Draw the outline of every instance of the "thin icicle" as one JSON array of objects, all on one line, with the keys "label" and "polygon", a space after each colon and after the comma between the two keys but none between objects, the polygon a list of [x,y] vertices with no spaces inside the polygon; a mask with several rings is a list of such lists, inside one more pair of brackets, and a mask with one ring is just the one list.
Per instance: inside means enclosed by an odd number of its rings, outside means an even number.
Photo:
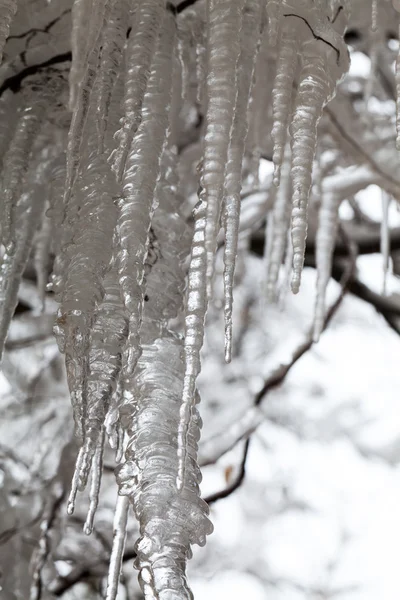
[{"label": "thin icicle", "polygon": [[307,231],[307,210],[312,181],[312,170],[317,140],[317,127],[324,106],[328,99],[331,89],[327,78],[325,61],[316,51],[314,55],[304,57],[294,114],[290,127],[291,136],[292,158],[293,205],[292,212],[292,236],[294,253],[293,258],[293,275],[291,285],[293,293],[299,292],[304,259]]},{"label": "thin icicle", "polygon": [[208,0],[208,69],[206,85],[207,105],[206,126],[204,141],[203,169],[201,182],[204,192],[207,215],[205,244],[207,259],[207,294],[210,299],[212,292],[212,281],[217,240],[217,236],[219,232],[220,216],[224,191],[225,174],[236,99],[236,68],[240,52],[240,33],[242,0]]},{"label": "thin icicle", "polygon": [[166,13],[165,6],[165,0],[143,0],[139,3],[133,22],[126,53],[126,67],[124,105],[124,116],[121,121],[121,127],[115,136],[119,143],[118,147],[112,154],[110,159],[118,180],[121,180],[133,139],[137,131],[141,121],[142,108],[154,55],[156,48],[157,38]]},{"label": "thin icicle", "polygon": [[86,400],[86,410],[83,422],[83,454],[80,466],[80,485],[85,486],[91,468],[92,460],[110,405],[112,394],[115,393],[122,364],[122,353],[128,333],[127,320],[121,298],[116,268],[112,267],[105,276],[104,283],[105,296],[97,311],[97,315],[90,334],[89,370],[85,384],[84,393]]},{"label": "thin icicle", "polygon": [[378,0],[372,0],[371,15],[371,30],[374,34],[378,29]]},{"label": "thin icicle", "polygon": [[249,173],[252,184],[254,190],[259,187],[259,173],[260,161],[266,140],[270,134],[270,127],[269,120],[265,118],[266,114],[266,106],[269,106],[271,94],[271,69],[268,62],[270,50],[266,33],[262,32],[255,68],[254,81],[249,107],[249,129],[247,143],[250,156]]},{"label": "thin icicle", "polygon": [[83,78],[88,50],[88,37],[87,33],[90,27],[90,21],[92,13],[92,0],[74,0],[72,8],[72,26],[71,37],[72,59],[69,75],[69,88],[70,92],[69,101],[69,109],[73,111],[76,105],[79,87]]},{"label": "thin icicle", "polygon": [[3,57],[3,52],[5,44],[9,34],[10,26],[15,15],[17,11],[17,0],[1,0],[0,7],[0,65]]},{"label": "thin icicle", "polygon": [[200,371],[200,352],[203,344],[204,334],[204,325],[207,306],[206,284],[207,260],[205,245],[205,238],[207,206],[203,191],[202,196],[194,210],[195,225],[192,246],[191,257],[188,276],[188,286],[185,321],[185,341],[184,345],[185,359],[185,370],[178,436],[178,452],[179,460],[177,482],[178,489],[182,489],[184,482],[186,455],[186,444],[187,432],[189,427],[195,395],[196,379]]},{"label": "thin icicle", "polygon": [[247,115],[256,56],[260,32],[259,25],[261,14],[261,2],[246,2],[244,7],[241,34],[241,51],[237,69],[237,92],[234,118],[228,156],[225,178],[224,226],[225,230],[224,265],[224,303],[225,325],[225,361],[230,363],[232,348],[232,319],[234,274],[238,243],[239,225],[240,221],[242,165],[248,126]]},{"label": "thin icicle", "polygon": [[282,13],[282,0],[267,0],[266,6],[266,10],[268,19],[268,38],[270,46],[276,46],[278,40],[279,30],[280,21]]},{"label": "thin icicle", "polygon": [[34,235],[43,211],[45,197],[45,187],[32,184],[30,191],[22,194],[16,207],[15,226],[15,238],[5,246],[5,251],[0,269],[0,360],[2,354],[9,325],[18,301],[18,288],[32,248]]},{"label": "thin icicle", "polygon": [[37,280],[37,287],[39,296],[42,306],[42,310],[44,310],[45,304],[45,298],[48,276],[48,267],[53,231],[51,220],[46,214],[46,209],[42,217],[41,227],[37,234],[35,242],[34,264]]},{"label": "thin icicle", "polygon": [[2,238],[3,244],[7,244],[11,242],[12,231],[14,227],[13,223],[14,219],[14,208],[20,195],[24,177],[28,169],[30,154],[33,148],[36,136],[42,123],[47,105],[43,97],[35,97],[35,102],[24,108],[17,124],[15,133],[8,150],[4,156],[3,165],[3,172],[1,186],[2,203],[1,208],[1,220]]},{"label": "thin icicle", "polygon": [[113,234],[117,215],[115,201],[118,196],[118,191],[110,168],[104,156],[100,155],[93,158],[89,163],[84,176],[76,187],[76,195],[80,206],[79,217],[74,228],[74,234],[70,242],[62,251],[68,254],[69,260],[67,275],[61,297],[61,303],[54,331],[59,340],[60,348],[65,347],[67,375],[74,411],[74,417],[77,435],[82,436],[84,408],[87,400],[83,397],[88,370],[89,335],[93,322],[96,308],[104,296],[103,278],[110,264]]},{"label": "thin icicle", "polygon": [[386,191],[382,190],[382,210],[381,233],[381,252],[383,260],[383,282],[382,291],[383,295],[386,295],[387,277],[389,268],[390,246],[389,212],[390,200],[390,196]]},{"label": "thin icicle", "polygon": [[86,520],[83,529],[85,534],[88,535],[92,534],[93,528],[94,520],[98,505],[101,483],[103,467],[103,457],[105,437],[105,432],[104,427],[102,427],[94,457],[91,473],[91,483],[89,495],[89,507]]},{"label": "thin icicle", "polygon": [[325,191],[322,197],[322,201],[319,216],[319,223],[316,240],[317,287],[316,301],[314,314],[313,339],[316,343],[318,341],[324,326],[325,316],[325,301],[326,291],[331,274],[333,250],[334,251],[338,222],[338,211],[340,203],[340,198],[333,193]]},{"label": "thin icicle", "polygon": [[126,37],[129,9],[129,5],[128,0],[113,0],[111,7],[109,18],[105,24],[103,35],[101,59],[96,84],[96,98],[97,128],[99,139],[99,153],[103,152],[105,132],[108,124],[108,118],[113,90],[119,71],[122,60],[124,46],[126,41]]},{"label": "thin icicle", "polygon": [[198,21],[195,34],[196,44],[196,76],[197,86],[196,101],[200,107],[205,107],[205,97],[204,99],[205,91],[207,53],[207,49],[206,28],[205,24],[199,16],[197,16]]},{"label": "thin icicle", "polygon": [[281,310],[283,310],[290,286],[289,287],[289,283],[291,279],[292,273],[293,253],[293,249],[290,229],[289,228],[287,234],[286,249],[285,260],[284,264],[282,280],[279,286],[278,299],[278,304]]},{"label": "thin icicle", "polygon": [[172,70],[172,58],[175,40],[175,26],[174,17],[169,11],[165,11],[164,25],[154,59],[142,110],[142,120],[132,145],[128,158],[123,180],[123,197],[120,203],[120,212],[117,229],[119,237],[118,256],[119,279],[124,303],[129,317],[129,331],[124,368],[125,377],[131,375],[140,354],[140,345],[139,332],[142,316],[144,289],[145,261],[149,244],[149,234],[154,207],[154,193],[160,170],[160,157],[166,138],[168,123],[168,114],[171,92]]},{"label": "thin icicle", "polygon": [[277,285],[281,266],[285,251],[290,215],[291,187],[291,180],[290,173],[291,163],[290,150],[287,145],[283,166],[282,180],[279,188],[276,193],[276,198],[272,214],[273,228],[272,240],[268,260],[266,280],[266,298],[267,302],[274,302],[277,298]]},{"label": "thin icicle", "polygon": [[280,172],[286,144],[287,134],[292,108],[293,83],[296,73],[298,61],[299,44],[296,29],[289,19],[285,19],[281,34],[279,55],[277,60],[276,75],[272,93],[273,115],[273,126],[271,134],[274,143],[273,152],[274,174],[274,184],[278,187],[280,180]]},{"label": "thin icicle", "polygon": [[118,587],[122,566],[123,556],[125,547],[129,505],[129,500],[127,496],[118,496],[114,515],[113,530],[113,540],[109,566],[105,600],[116,600],[118,591]]},{"label": "thin icicle", "polygon": [[102,31],[104,24],[108,19],[110,8],[110,0],[92,0],[93,3],[88,37],[87,50],[81,80],[78,87],[77,96],[74,106],[70,128],[68,134],[68,140],[66,157],[67,161],[66,176],[64,198],[64,211],[67,216],[71,198],[78,173],[82,155],[81,151],[83,136],[88,116],[91,96],[94,82],[97,74],[98,64],[102,54]]}]

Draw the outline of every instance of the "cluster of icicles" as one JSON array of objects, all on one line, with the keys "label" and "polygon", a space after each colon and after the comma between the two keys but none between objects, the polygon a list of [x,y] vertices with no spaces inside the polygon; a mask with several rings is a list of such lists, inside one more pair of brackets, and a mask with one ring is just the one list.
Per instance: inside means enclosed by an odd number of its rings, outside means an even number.
[{"label": "cluster of icicles", "polygon": [[[307,230],[307,210],[319,118],[349,66],[348,50],[343,41],[350,2],[330,0],[201,0],[176,4],[162,0],[75,0],[72,11],[72,63],[25,78],[18,105],[12,93],[2,95],[0,109],[2,177],[1,212],[3,253],[0,280],[0,334],[2,347],[17,300],[18,285],[33,247],[38,282],[43,298],[48,284],[60,305],[54,331],[65,358],[76,431],[81,443],[68,506],[72,514],[77,491],[83,491],[90,479],[90,507],[84,530],[90,534],[98,500],[105,438],[116,451],[119,495],[106,599],[115,599],[123,553],[128,506],[132,505],[140,526],[136,563],[145,597],[165,600],[193,598],[184,573],[193,543],[202,545],[212,530],[207,506],[198,493],[201,476],[196,458],[201,425],[196,387],[207,307],[211,295],[217,239],[224,229],[225,357],[230,360],[232,336],[232,296],[239,230],[243,157],[249,150],[258,175],[258,141],[268,100],[264,84],[266,56],[276,56],[276,75],[272,93],[275,203],[269,220],[267,295],[272,301],[276,297],[279,266],[286,259],[291,271],[293,293],[299,290]],[[186,218],[179,184],[176,116],[190,99],[194,83],[197,109],[204,115],[203,154],[199,168],[199,194],[192,221]],[[318,295],[315,329],[317,337],[324,319],[324,300],[335,236],[337,197],[326,197],[322,207],[318,243]],[[4,44],[15,6],[11,0],[0,6],[0,47]],[[68,134],[55,124],[67,101],[72,118]],[[184,335],[171,326],[181,314],[184,320]],[[49,255],[55,256],[50,284],[46,272]]]}]

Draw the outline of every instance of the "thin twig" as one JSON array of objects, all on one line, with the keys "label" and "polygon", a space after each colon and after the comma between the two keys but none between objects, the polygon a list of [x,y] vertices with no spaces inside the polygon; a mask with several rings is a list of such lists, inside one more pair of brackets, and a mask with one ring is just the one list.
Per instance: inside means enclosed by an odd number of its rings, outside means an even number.
[{"label": "thin twig", "polygon": [[[293,354],[287,362],[278,366],[266,380],[254,399],[253,405],[245,414],[239,424],[235,424],[234,435],[229,435],[229,429],[226,435],[213,436],[209,443],[212,447],[212,441],[221,440],[214,452],[209,451],[203,459],[200,465],[204,466],[216,463],[218,459],[237,445],[241,440],[247,439],[241,465],[237,479],[227,488],[210,496],[212,502],[228,496],[240,486],[244,479],[245,473],[245,464],[249,447],[250,437],[257,428],[264,418],[261,412],[258,416],[255,412],[255,408],[259,407],[268,393],[282,383],[291,369],[298,361],[313,345],[312,329],[304,341],[296,348]],[[341,290],[337,298],[328,311],[326,315],[323,329],[326,329],[342,302],[354,273],[356,264],[357,250],[355,245],[342,230],[341,234],[348,246],[348,253],[349,259],[343,270],[341,278]],[[244,427],[239,426],[244,423]]]}]

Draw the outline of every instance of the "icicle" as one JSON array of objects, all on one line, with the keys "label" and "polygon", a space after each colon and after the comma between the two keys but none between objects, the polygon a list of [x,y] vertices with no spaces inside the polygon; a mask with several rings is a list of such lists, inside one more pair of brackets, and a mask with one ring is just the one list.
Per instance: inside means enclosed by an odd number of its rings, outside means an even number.
[{"label": "icicle", "polygon": [[51,228],[54,233],[52,237],[52,249],[55,256],[51,278],[51,288],[54,293],[57,301],[61,301],[61,292],[65,284],[65,280],[67,272],[68,255],[61,251],[61,247],[70,243],[71,236],[69,231],[61,227],[63,216],[63,198],[66,173],[66,161],[65,154],[62,154],[58,160],[54,165],[50,177],[50,206],[47,215],[51,222]]},{"label": "icicle", "polygon": [[90,535],[92,533],[94,520],[98,505],[102,475],[103,465],[103,458],[105,435],[104,427],[102,427],[96,450],[94,456],[93,465],[91,475],[92,478],[89,496],[89,508],[83,530],[86,535]]},{"label": "icicle", "polygon": [[84,394],[85,384],[88,372],[88,363],[89,335],[93,322],[96,308],[104,296],[103,278],[110,263],[114,228],[116,222],[117,212],[115,201],[118,196],[118,191],[110,168],[104,156],[95,156],[89,163],[87,170],[76,188],[77,201],[80,206],[79,217],[75,224],[73,237],[70,242],[62,251],[67,253],[69,257],[68,270],[61,296],[61,303],[54,331],[59,340],[60,348],[64,349],[66,356],[67,375],[74,411],[74,417],[77,435],[82,436],[84,408],[86,401]]},{"label": "icicle", "polygon": [[189,10],[184,12],[182,16],[177,23],[178,29],[177,48],[177,52],[181,69],[180,68],[181,74],[182,100],[183,102],[189,99],[189,94],[191,82],[191,71],[194,66],[192,63],[192,51],[191,47],[196,43],[196,38],[194,33],[198,19],[195,10]]},{"label": "icicle", "polygon": [[383,295],[386,295],[386,288],[388,271],[389,267],[390,247],[390,239],[389,218],[388,220],[389,215],[390,197],[386,191],[382,190],[382,210],[381,233],[381,251],[383,262],[383,282],[382,291]]},{"label": "icicle", "polygon": [[19,105],[16,95],[9,90],[7,90],[0,96],[0,167],[3,168],[3,161],[13,136],[19,112],[20,112]]},{"label": "icicle", "polygon": [[304,57],[304,61],[296,101],[295,111],[290,127],[291,136],[292,158],[293,205],[292,214],[292,236],[294,253],[293,258],[293,274],[291,287],[294,294],[299,291],[304,258],[307,230],[307,207],[312,181],[312,171],[317,139],[317,127],[324,106],[330,94],[330,85],[327,79],[325,62],[321,56],[317,55]]},{"label": "icicle", "polygon": [[205,107],[205,101],[204,97],[205,93],[206,70],[207,56],[207,47],[206,30],[205,23],[198,17],[198,23],[195,34],[196,46],[196,71],[197,91],[196,98],[197,104],[201,107]]},{"label": "icicle", "polygon": [[83,448],[81,447],[78,453],[78,456],[75,464],[75,468],[72,479],[71,488],[67,503],[67,514],[72,515],[75,509],[76,497],[79,485],[80,479],[81,468],[83,457]]},{"label": "icicle", "polygon": [[373,33],[377,32],[378,28],[378,0],[372,0],[371,21],[371,30]]},{"label": "icicle", "polygon": [[18,121],[15,133],[8,150],[4,156],[3,165],[3,173],[1,185],[2,196],[1,215],[1,223],[3,243],[7,244],[11,242],[12,231],[14,228],[14,208],[19,197],[24,177],[28,168],[30,155],[37,134],[41,125],[47,105],[44,98],[39,96],[35,98],[35,102],[23,109],[21,116]]},{"label": "icicle", "polygon": [[230,363],[232,346],[232,322],[233,288],[235,265],[238,243],[239,224],[240,220],[242,164],[248,125],[247,120],[247,114],[260,31],[259,26],[261,14],[261,6],[260,1],[247,2],[244,8],[241,35],[241,52],[238,64],[236,105],[228,156],[225,179],[224,225],[225,231],[224,265],[224,290],[225,338],[225,361]]},{"label": "icicle", "polygon": [[142,109],[142,120],[132,145],[123,179],[123,197],[120,204],[120,213],[118,223],[119,244],[118,251],[119,279],[124,303],[129,316],[129,333],[124,368],[125,377],[131,375],[140,353],[139,329],[141,324],[144,290],[144,267],[149,241],[149,233],[154,206],[153,199],[160,167],[160,157],[166,137],[168,122],[168,113],[171,91],[172,69],[172,56],[175,38],[175,28],[174,17],[169,11],[165,11],[164,27],[159,39],[159,43],[155,56]]},{"label": "icicle", "polygon": [[366,83],[365,94],[365,107],[368,112],[370,100],[371,99],[376,75],[379,47],[378,20],[378,9],[377,0],[372,0],[371,22],[370,47],[370,72]]},{"label": "icicle", "polygon": [[110,159],[118,180],[121,180],[133,139],[138,129],[141,119],[142,107],[155,50],[158,35],[165,16],[165,0],[143,0],[138,5],[133,25],[133,29],[129,37],[127,50],[124,105],[124,116],[119,130],[115,135],[119,143],[118,147],[112,154]]},{"label": "icicle", "polygon": [[4,46],[8,37],[11,23],[17,11],[17,0],[2,0],[0,4],[0,63],[2,62]]},{"label": "icicle", "polygon": [[[120,408],[120,419],[128,438],[125,454],[125,461],[116,471],[121,494],[128,495],[140,524],[140,538],[136,545],[137,556],[136,565],[140,572],[139,579],[146,598],[170,598],[193,599],[185,578],[185,562],[191,555],[190,544],[204,544],[206,535],[213,529],[207,517],[208,510],[199,493],[200,472],[197,465],[197,444],[202,420],[193,406],[187,438],[187,472],[181,492],[177,491],[176,482],[179,462],[177,433],[179,426],[184,368],[182,339],[167,330],[170,319],[175,317],[181,308],[185,277],[184,263],[190,243],[189,227],[180,213],[182,200],[177,193],[176,152],[166,146],[161,159],[160,178],[155,191],[157,206],[152,224],[155,256],[150,253],[146,261],[146,296],[141,333],[143,351],[125,394],[124,402]],[[166,505],[171,517],[167,521],[164,517]],[[204,227],[203,223],[203,256],[204,252]]]},{"label": "icicle", "polygon": [[266,116],[266,107],[270,105],[271,89],[271,66],[273,63],[269,61],[270,52],[270,48],[266,34],[262,32],[255,68],[254,79],[248,113],[249,123],[249,129],[247,141],[247,152],[250,156],[249,173],[252,186],[254,190],[259,189],[259,173],[260,161],[265,143],[270,134],[270,125],[269,120]]},{"label": "icicle", "polygon": [[280,268],[284,255],[287,237],[290,215],[291,185],[290,171],[291,165],[290,149],[287,146],[283,166],[282,181],[276,194],[276,198],[272,214],[273,228],[273,232],[270,250],[268,260],[266,282],[266,296],[267,302],[274,302],[277,298],[277,286]]},{"label": "icicle", "polygon": [[319,223],[316,240],[317,287],[317,292],[315,309],[314,314],[313,341],[317,342],[323,329],[325,317],[325,302],[326,290],[330,279],[332,264],[332,258],[335,244],[338,222],[338,211],[340,203],[340,198],[333,193],[325,191],[322,197],[322,201],[319,216]]},{"label": "icicle", "polygon": [[282,280],[279,286],[278,299],[278,304],[281,310],[283,310],[289,289],[289,284],[292,274],[293,253],[293,249],[291,237],[291,232],[289,228],[287,234],[285,261]]},{"label": "icicle", "polygon": [[[120,445],[120,433],[121,431],[119,419],[119,409],[121,402],[122,392],[120,379],[118,379],[115,392],[111,395],[109,409],[105,419],[105,427],[110,447],[118,452],[118,449]],[[117,464],[121,460],[116,460]]]},{"label": "icicle", "polygon": [[84,391],[84,395],[86,399],[86,410],[83,422],[83,434],[84,440],[83,453],[79,469],[79,478],[81,487],[85,486],[91,467],[92,459],[110,406],[111,396],[115,392],[122,363],[122,352],[128,333],[127,321],[120,293],[116,268],[112,267],[108,272],[104,280],[105,295],[103,301],[99,306],[94,324],[90,334],[89,370]]},{"label": "icicle", "polygon": [[109,565],[106,594],[106,600],[116,600],[118,591],[118,587],[122,565],[124,551],[126,538],[126,532],[128,519],[129,499],[125,496],[118,496],[114,515],[113,530],[113,541]]},{"label": "icicle", "polygon": [[266,7],[267,14],[268,20],[268,36],[269,42],[271,46],[276,46],[278,40],[279,28],[280,21],[282,13],[282,0],[267,0]]},{"label": "icicle", "polygon": [[91,15],[87,46],[82,69],[82,77],[79,83],[76,100],[75,100],[70,128],[68,134],[67,155],[66,153],[67,162],[64,198],[64,208],[65,214],[67,217],[70,202],[77,176],[82,154],[81,150],[83,135],[88,115],[93,85],[97,74],[98,65],[102,52],[102,30],[104,22],[108,20],[110,9],[110,2],[107,0],[92,0],[93,4],[91,11]]},{"label": "icicle", "polygon": [[185,356],[185,371],[178,437],[178,451],[179,461],[177,483],[178,489],[182,489],[184,482],[184,477],[186,457],[186,446],[187,432],[189,428],[195,394],[196,379],[200,371],[200,353],[203,342],[205,317],[207,305],[206,286],[206,278],[207,260],[205,248],[206,211],[207,206],[203,191],[202,196],[194,210],[195,225],[188,279],[188,288],[185,321],[185,342],[184,346]]},{"label": "icicle", "polygon": [[72,59],[69,75],[69,87],[70,91],[69,104],[69,109],[73,111],[76,105],[79,87],[83,78],[88,50],[88,38],[87,33],[90,27],[90,20],[92,13],[92,0],[74,0],[72,8],[72,26],[71,37]]},{"label": "icicle", "polygon": [[113,0],[109,18],[105,24],[103,35],[101,59],[96,84],[96,96],[97,128],[99,139],[99,153],[103,152],[105,131],[107,127],[109,111],[113,90],[122,60],[124,45],[125,45],[127,28],[129,7],[128,0]]},{"label": "icicle", "polygon": [[[191,555],[190,545],[195,544],[204,545],[206,536],[212,531],[212,526],[207,517],[208,508],[199,495],[200,472],[196,462],[197,446],[201,421],[197,411],[193,410],[187,437],[187,460],[185,481],[179,494],[176,488],[176,473],[178,468],[176,431],[179,423],[179,410],[182,387],[183,364],[181,341],[173,336],[165,336],[143,344],[143,353],[139,360],[135,374],[135,387],[132,391],[137,399],[137,406],[134,419],[128,413],[121,416],[129,424],[130,437],[125,456],[126,462],[117,469],[117,478],[120,488],[120,493],[129,496],[140,524],[140,538],[136,544],[137,558],[135,564],[140,570],[139,580],[146,598],[175,598],[189,600],[193,598],[186,581],[185,572],[186,561]],[[168,507],[169,518],[165,520],[165,507]]]},{"label": "icicle", "polygon": [[207,102],[206,127],[204,142],[204,151],[203,168],[201,184],[204,188],[204,192],[207,215],[205,244],[207,260],[207,294],[210,299],[212,292],[212,279],[214,268],[214,261],[224,189],[225,170],[228,157],[228,151],[233,121],[236,96],[236,67],[240,51],[241,0],[208,0],[208,69],[206,85]]},{"label": "icicle", "polygon": [[283,159],[287,136],[287,132],[292,109],[292,96],[293,84],[297,69],[299,45],[296,30],[290,20],[285,19],[282,30],[280,44],[280,50],[277,61],[276,76],[272,92],[273,112],[273,126],[271,134],[274,144],[273,152],[274,174],[274,184],[278,187],[280,180],[280,172]]},{"label": "icicle", "polygon": [[18,288],[32,248],[34,235],[42,214],[45,198],[45,191],[44,187],[32,184],[30,191],[22,194],[15,209],[15,239],[6,244],[5,251],[0,269],[0,360],[2,354],[9,325],[18,301]]},{"label": "icicle", "polygon": [[52,224],[45,211],[42,217],[42,222],[41,227],[37,235],[35,243],[34,264],[37,280],[37,287],[40,300],[42,304],[42,311],[45,307],[45,297],[48,275],[48,267],[51,243],[51,239],[53,234]]}]

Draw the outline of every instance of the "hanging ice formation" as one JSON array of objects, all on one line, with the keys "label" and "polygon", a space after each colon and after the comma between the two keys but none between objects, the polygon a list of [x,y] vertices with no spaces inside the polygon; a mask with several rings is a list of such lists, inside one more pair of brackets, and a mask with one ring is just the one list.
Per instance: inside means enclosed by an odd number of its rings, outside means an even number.
[{"label": "hanging ice formation", "polygon": [[[33,78],[29,66],[20,76],[21,94],[1,87],[0,122],[1,206],[0,345],[2,349],[17,299],[18,286],[32,249],[40,293],[44,298],[47,284],[60,304],[54,329],[60,349],[65,355],[76,433],[81,444],[67,510],[73,511],[77,493],[89,486],[90,507],[84,531],[89,534],[95,524],[105,439],[115,449],[119,464],[116,475],[120,497],[117,503],[107,599],[115,600],[121,567],[129,506],[133,509],[140,526],[136,564],[146,599],[191,599],[185,571],[192,544],[203,544],[212,527],[199,488],[201,477],[196,458],[201,426],[196,386],[208,303],[212,297],[215,255],[220,241],[224,248],[225,358],[230,361],[235,262],[239,244],[242,182],[256,186],[260,158],[271,133],[274,176],[273,205],[268,218],[266,253],[266,300],[280,299],[290,273],[293,293],[299,290],[306,243],[309,195],[314,192],[321,210],[316,238],[318,278],[314,336],[318,339],[325,317],[325,294],[330,274],[341,194],[320,186],[312,191],[312,175],[319,121],[349,65],[348,50],[343,38],[352,4],[349,0],[181,0],[75,0],[72,8],[71,59],[67,54],[39,65]],[[179,180],[187,144],[202,142],[202,155],[194,184]],[[5,1],[0,7],[0,53],[8,33],[15,4]],[[382,246],[387,264],[388,242],[384,226]],[[187,200],[193,189],[199,189],[197,203]],[[49,283],[47,279],[47,265],[53,265]],[[69,132],[65,124],[68,104]]]}]

